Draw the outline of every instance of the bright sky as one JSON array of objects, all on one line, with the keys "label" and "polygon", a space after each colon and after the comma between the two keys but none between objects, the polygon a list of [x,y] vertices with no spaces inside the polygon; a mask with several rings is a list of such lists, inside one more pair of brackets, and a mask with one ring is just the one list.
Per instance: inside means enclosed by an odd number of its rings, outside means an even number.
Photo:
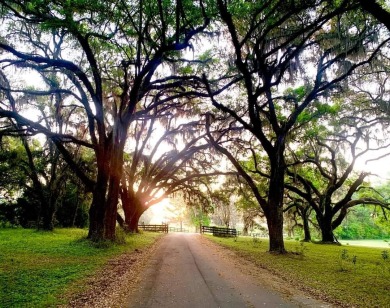
[{"label": "bright sky", "polygon": [[[390,152],[390,147],[387,148],[382,149],[375,151],[370,151],[365,154],[357,159],[355,167],[355,172],[363,171],[372,173],[376,174],[367,178],[369,180],[375,185],[381,184],[386,182],[390,180],[390,155],[386,155]],[[370,142],[370,146],[373,148],[385,146],[389,143],[387,136],[382,132],[377,133],[377,137],[385,141],[384,142],[383,145],[378,145],[374,142]],[[364,149],[366,145],[362,143],[361,149]],[[376,159],[380,157],[380,159]]]},{"label": "bright sky", "polygon": [[379,176],[370,176],[369,179],[373,184],[377,184],[386,182],[390,180],[390,156],[378,160],[374,161],[370,161],[366,163],[365,160],[358,160],[356,165],[356,169],[373,173]]},{"label": "bright sky", "polygon": [[[168,198],[165,198],[164,200],[159,203],[154,205],[145,212],[148,216],[149,214],[151,218],[150,224],[161,224],[162,222],[166,222],[169,218],[169,213],[168,208],[170,207],[170,203]],[[141,215],[140,221],[142,221],[142,217]]]}]

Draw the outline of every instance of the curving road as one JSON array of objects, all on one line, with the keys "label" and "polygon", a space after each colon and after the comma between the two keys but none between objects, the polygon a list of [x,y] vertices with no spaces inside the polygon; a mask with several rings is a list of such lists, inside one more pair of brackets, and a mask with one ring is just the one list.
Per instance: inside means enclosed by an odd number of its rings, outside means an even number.
[{"label": "curving road", "polygon": [[139,287],[135,294],[130,300],[129,307],[151,307],[156,308],[172,307],[199,308],[230,307],[329,307],[328,305],[306,298],[302,301],[284,299],[281,295],[264,287],[251,275],[244,274],[240,269],[220,252],[209,250],[214,246],[204,245],[204,241],[199,234],[184,234],[172,233],[163,238],[154,254],[148,262],[142,275]]}]

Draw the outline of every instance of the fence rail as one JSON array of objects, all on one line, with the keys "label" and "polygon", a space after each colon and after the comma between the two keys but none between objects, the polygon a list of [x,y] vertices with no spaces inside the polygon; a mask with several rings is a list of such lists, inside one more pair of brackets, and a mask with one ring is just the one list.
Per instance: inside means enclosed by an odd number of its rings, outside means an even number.
[{"label": "fence rail", "polygon": [[188,229],[175,227],[169,227],[169,231],[172,232],[177,232],[188,233],[189,231]]},{"label": "fence rail", "polygon": [[223,228],[211,226],[201,226],[201,233],[211,233],[214,235],[212,236],[229,237],[235,237],[239,234],[238,233],[236,229],[227,228]]},{"label": "fence rail", "polygon": [[138,225],[138,228],[141,229],[145,231],[156,232],[161,232],[168,233],[168,229],[169,229],[167,224],[157,225],[147,225],[141,224],[143,225]]}]

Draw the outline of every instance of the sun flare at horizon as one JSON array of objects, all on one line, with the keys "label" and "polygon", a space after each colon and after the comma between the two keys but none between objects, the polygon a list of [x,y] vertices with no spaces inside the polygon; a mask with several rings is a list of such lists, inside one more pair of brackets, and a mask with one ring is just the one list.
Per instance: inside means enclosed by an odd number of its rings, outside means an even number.
[{"label": "sun flare at horizon", "polygon": [[171,205],[169,198],[165,198],[160,202],[150,207],[145,213],[149,213],[150,216],[151,214],[150,223],[153,224],[160,224],[164,222],[165,223],[169,219],[170,213],[169,209]]}]

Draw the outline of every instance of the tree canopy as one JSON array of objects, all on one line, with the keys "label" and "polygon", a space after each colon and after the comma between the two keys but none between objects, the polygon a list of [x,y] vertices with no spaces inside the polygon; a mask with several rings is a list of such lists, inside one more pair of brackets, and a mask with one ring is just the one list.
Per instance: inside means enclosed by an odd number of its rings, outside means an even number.
[{"label": "tree canopy", "polygon": [[[319,200],[330,200],[335,192],[346,191],[344,198],[326,204],[339,204],[343,200],[350,205],[333,207],[332,218],[356,201],[354,194],[368,174],[363,172],[348,180],[354,173],[355,159],[371,147],[380,129],[384,135],[388,124],[387,87],[372,87],[372,80],[387,81],[389,32],[387,7],[381,1],[329,1],[325,0],[261,1],[222,0],[130,1],[125,0],[95,1],[1,0],[0,61],[0,102],[1,136],[20,138],[28,157],[33,143],[43,135],[46,143],[43,147],[48,156],[45,171],[38,174],[37,160],[28,159],[31,180],[42,200],[54,200],[52,204],[41,206],[47,209],[45,228],[51,229],[58,196],[54,193],[61,182],[78,180],[91,199],[89,214],[89,239],[115,239],[116,220],[135,231],[141,213],[164,197],[179,191],[198,200],[223,204],[228,203],[227,191],[213,187],[211,176],[238,174],[236,193],[247,199],[240,204],[256,204],[258,210],[251,214],[247,207],[248,225],[254,216],[265,214],[270,238],[270,251],[284,254],[283,231],[283,214],[292,195],[286,197],[286,188],[311,205],[321,226],[323,201],[314,202],[313,192]],[[13,158],[4,154],[0,157],[11,164]],[[10,183],[2,182],[1,192],[8,189]],[[336,130],[329,129],[335,122],[340,124]],[[377,140],[377,148],[387,148]],[[123,207],[124,219],[117,211]],[[52,198],[45,197],[46,188]],[[350,151],[350,158],[341,156]]]}]

